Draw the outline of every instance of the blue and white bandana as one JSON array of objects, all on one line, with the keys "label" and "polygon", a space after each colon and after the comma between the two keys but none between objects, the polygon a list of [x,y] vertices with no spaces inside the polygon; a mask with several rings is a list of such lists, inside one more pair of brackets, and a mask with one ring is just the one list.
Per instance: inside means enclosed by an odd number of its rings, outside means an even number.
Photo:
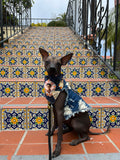
[{"label": "blue and white bandana", "polygon": [[[45,76],[45,86],[44,84],[45,90],[45,96],[48,101],[52,104],[54,104],[60,92],[65,90],[67,94],[66,101],[65,100],[64,114],[64,118],[67,120],[76,114],[76,113],[89,111],[91,108],[81,97],[80,95],[72,90],[68,83],[67,84],[63,78],[63,76],[61,73],[60,75],[55,77]],[[48,90],[47,85],[49,85],[49,89]],[[54,88],[52,89],[50,91],[50,88]],[[49,90],[49,94],[48,92]]]}]

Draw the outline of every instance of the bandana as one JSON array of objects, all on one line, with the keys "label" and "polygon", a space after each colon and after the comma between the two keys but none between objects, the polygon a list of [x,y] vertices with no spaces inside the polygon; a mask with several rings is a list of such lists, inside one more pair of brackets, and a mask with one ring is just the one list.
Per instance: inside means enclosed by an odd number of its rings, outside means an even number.
[{"label": "bandana", "polygon": [[72,90],[68,83],[67,84],[63,78],[63,74],[59,74],[61,75],[53,77],[49,76],[45,76],[45,81],[44,85],[45,91],[45,96],[48,101],[52,104],[54,104],[60,92],[65,90],[65,92],[67,93],[66,102],[65,100],[64,114],[64,118],[67,120],[76,114],[76,113],[89,111],[91,108],[81,97],[79,94]]}]

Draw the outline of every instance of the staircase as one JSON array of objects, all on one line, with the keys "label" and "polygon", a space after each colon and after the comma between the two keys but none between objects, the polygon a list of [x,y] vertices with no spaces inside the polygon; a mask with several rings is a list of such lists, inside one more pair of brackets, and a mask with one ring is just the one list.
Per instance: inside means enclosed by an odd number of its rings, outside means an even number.
[{"label": "staircase", "polygon": [[116,128],[120,127],[120,80],[114,79],[109,79],[110,71],[92,51],[84,48],[83,42],[79,40],[69,28],[65,27],[64,28],[60,27],[57,28],[53,27],[32,27],[23,34],[10,39],[8,43],[5,44],[3,49],[0,49],[0,107],[0,127],[1,131],[13,131],[20,130],[18,131],[31,130],[44,130],[48,129],[48,115],[47,102],[44,96],[44,89],[43,87],[45,71],[40,53],[39,52],[39,47],[46,49],[51,55],[62,56],[72,52],[74,55],[70,62],[66,66],[62,67],[62,71],[66,80],[71,84],[72,88],[76,90],[91,107],[92,105],[92,109],[89,113],[91,122],[91,128],[104,128],[110,123],[111,128]]}]

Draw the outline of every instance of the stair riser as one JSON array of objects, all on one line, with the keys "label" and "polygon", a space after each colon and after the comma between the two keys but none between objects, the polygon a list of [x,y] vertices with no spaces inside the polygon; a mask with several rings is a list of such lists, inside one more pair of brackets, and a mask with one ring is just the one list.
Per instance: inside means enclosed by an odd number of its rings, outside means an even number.
[{"label": "stair riser", "polygon": [[[0,110],[0,129],[3,130],[27,130],[25,129],[32,130],[37,130],[48,129],[48,109],[32,108],[26,108],[26,106],[22,108],[19,109],[19,105],[18,107],[8,108],[4,108]],[[110,127],[113,128],[113,127],[116,128],[120,127],[120,108],[93,108],[89,113],[91,124],[91,128],[106,128],[109,124],[110,122]],[[52,125],[53,123],[53,118],[52,119]],[[53,113],[52,116],[53,117]]]},{"label": "stair riser", "polygon": [[[39,46],[38,49],[18,49],[20,50],[16,49],[8,49],[0,50],[0,55],[3,56],[16,56],[14,57],[19,56],[29,56],[27,57],[34,56],[39,56],[40,58],[41,54],[39,52]],[[86,57],[95,56],[92,54],[94,53],[88,50],[80,50],[66,49],[67,50],[63,49],[55,49],[57,50],[53,49],[48,49],[43,46],[40,46],[45,49],[49,52],[50,55],[57,56],[61,56],[71,53],[75,54],[73,55],[76,56],[80,56],[78,57],[83,56],[88,56]]]},{"label": "stair riser", "polygon": [[35,41],[34,39],[34,41],[30,40],[32,41],[29,40],[25,41],[27,40],[22,41],[18,40],[17,41],[13,41],[9,44],[5,44],[4,47],[6,49],[11,49],[9,48],[18,49],[36,49],[42,46],[43,46],[47,49],[68,49],[66,48],[71,49],[80,49],[84,48],[84,45],[78,42],[71,42],[57,41],[53,42],[55,41],[45,41],[39,40]]},{"label": "stair riser", "polygon": [[[93,81],[94,82],[86,81],[73,81],[71,84],[72,88],[76,91],[82,96],[86,97],[103,96],[120,96],[120,82],[110,81],[103,81],[99,82]],[[40,97],[44,95],[43,83],[44,83],[43,81],[39,82],[36,81],[32,82],[33,81],[29,82],[22,81],[16,82],[17,81],[12,82],[8,81],[9,82],[0,82],[0,97]]]},{"label": "stair riser", "polygon": [[[98,66],[94,67],[89,66],[88,68],[88,66],[84,67],[80,66],[82,67],[75,66],[77,67],[71,66],[65,66],[67,67],[62,67],[62,68],[61,72],[62,71],[64,75],[64,78],[81,78],[79,79],[86,78],[108,78],[109,74],[109,70],[107,68],[99,66],[98,68]],[[0,78],[44,78],[44,76],[46,73],[44,67],[41,66],[37,67],[26,67],[28,66],[21,67],[23,66],[19,67],[15,67],[11,66],[9,67],[0,67]]]},{"label": "stair riser", "polygon": [[[3,65],[10,66],[14,65],[15,66],[19,65],[22,66],[39,66],[44,64],[42,60],[41,56],[37,57],[36,56],[32,56],[28,57],[26,54],[26,56],[22,56],[18,57],[14,56],[13,58],[13,56],[7,57],[9,56],[3,57],[1,55],[0,60],[0,65],[3,66]],[[66,66],[71,65],[71,66],[76,65],[84,66],[88,65],[92,65],[95,66],[100,65],[100,59],[99,61],[98,57],[89,57],[89,60],[88,57],[82,57],[84,56],[80,57],[82,56],[79,57],[73,56],[71,60]]]}]

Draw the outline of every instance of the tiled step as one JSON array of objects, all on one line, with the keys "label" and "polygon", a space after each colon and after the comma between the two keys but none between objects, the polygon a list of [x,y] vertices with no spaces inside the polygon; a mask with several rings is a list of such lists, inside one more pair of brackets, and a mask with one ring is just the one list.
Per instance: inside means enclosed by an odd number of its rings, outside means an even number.
[{"label": "tiled step", "polygon": [[[74,79],[66,79],[67,82],[69,82],[73,89],[78,92],[81,96],[87,97],[102,96],[120,96],[120,82],[119,80],[107,79],[81,79],[78,78]],[[39,97],[43,96],[44,92],[44,88],[43,87],[44,83],[44,79],[33,78],[33,79],[28,78],[26,79],[17,79],[13,78],[11,79],[0,79],[0,97]]]},{"label": "tiled step", "polygon": [[[15,66],[19,65],[23,66],[24,65],[29,65],[34,66],[39,65],[39,66],[44,64],[43,60],[42,62],[42,57],[40,56],[26,56],[28,55],[24,56],[3,56],[3,54],[0,58],[0,66],[6,65],[8,66],[17,65]],[[79,66],[94,65],[92,66],[100,65],[100,59],[96,56],[73,56],[69,63],[65,66],[72,65],[72,66],[75,65],[81,65]]]},{"label": "tiled step", "polygon": [[[76,50],[84,48],[83,47],[83,45],[77,44],[72,45],[72,43],[74,43],[75,42],[70,42],[63,44],[63,42],[58,42],[60,41],[56,42],[52,41],[51,42],[47,42],[45,43],[39,40],[38,39],[39,43],[38,44],[34,44],[33,42],[33,44],[29,45],[31,44],[26,44],[18,45],[17,43],[19,42],[15,42],[14,45],[5,45],[4,48],[7,49],[12,49],[10,48],[15,49],[19,49],[17,50],[22,49],[33,49],[41,47],[44,48],[46,47],[46,49],[63,49],[67,50],[69,49],[73,50],[72,49]],[[32,43],[32,41],[31,39],[31,43]],[[28,41],[26,42],[28,43]],[[20,42],[18,43],[20,44]]]},{"label": "tiled step", "polygon": [[[66,48],[71,49],[80,49],[84,47],[83,43],[81,42],[65,41],[59,40],[61,41],[56,40],[50,41],[46,40],[48,41],[39,40],[35,41],[30,40],[28,41],[23,40],[25,41],[17,40],[18,41],[14,40],[13,42],[13,40],[9,43],[4,44],[4,48],[6,49],[10,48],[17,49],[31,49],[40,48],[38,47],[43,46],[47,48],[48,49],[62,49],[60,48],[65,49],[63,48],[68,49]],[[23,43],[24,42],[26,43]]]},{"label": "tiled step", "polygon": [[[47,103],[46,99],[41,97],[37,98],[36,97],[22,98],[18,97],[20,98],[0,98],[0,122],[1,130],[23,130],[27,129],[29,130],[48,129],[48,112]],[[92,108],[89,114],[91,122],[91,128],[106,128],[110,122],[110,124],[111,128],[120,127],[120,113],[119,115],[120,109],[120,97],[83,97],[83,98]]]},{"label": "tiled step", "polygon": [[[44,67],[45,66],[39,65],[37,66],[27,65],[28,62],[26,57],[26,59],[23,58],[21,63],[24,65],[18,65],[4,66],[0,66],[0,78],[33,78],[44,78],[44,76],[46,73]],[[64,78],[97,78],[108,78],[110,73],[109,69],[104,66],[99,65],[95,66],[93,66],[85,65],[83,68],[83,65],[76,66],[76,65],[69,65],[62,67],[62,71],[64,75]],[[24,62],[25,63],[27,64],[25,66]]]},{"label": "tiled step", "polygon": [[[46,49],[49,53],[50,55],[57,56],[61,56],[71,53],[75,54],[73,55],[76,56],[80,56],[78,57],[83,56],[88,56],[86,57],[94,56],[93,52],[89,51],[91,50],[79,49],[47,49],[47,47],[41,46],[40,47]],[[13,48],[9,49],[0,49],[0,55],[3,56],[30,56],[28,57],[33,56],[40,56],[39,50],[39,46],[38,48],[34,49],[11,49]]]},{"label": "tiled step", "polygon": [[[68,45],[66,44],[70,45],[68,44],[74,44],[74,40],[75,41],[79,44],[79,40],[75,37],[72,36],[72,35],[68,37],[69,36],[63,36],[65,37],[61,36],[58,36],[58,37],[54,35],[55,36],[50,36],[44,35],[40,37],[30,37],[29,35],[27,39],[27,37],[23,38],[22,37],[18,39],[20,40],[15,39],[9,40],[9,43],[13,45],[17,42],[17,43],[22,44],[24,43],[31,44],[33,40],[34,43],[32,44],[37,44],[41,43],[42,41],[45,42],[43,41],[49,42],[51,42],[49,41],[53,42],[57,44],[57,42],[62,42],[62,44]],[[63,42],[66,41],[68,42]],[[39,43],[37,43],[38,41]]]},{"label": "tiled step", "polygon": [[[58,158],[54,159],[69,160],[98,160],[96,159],[103,160],[119,160],[120,154],[120,142],[119,135],[120,131],[119,127],[114,129],[110,129],[112,130],[107,134],[103,135],[90,135],[90,140],[80,144],[76,146],[70,146],[69,144],[73,139],[77,139],[78,137],[79,136],[72,132],[63,135],[61,154]],[[42,131],[8,131],[4,132],[4,131],[0,132],[0,139],[1,145],[0,156],[1,160],[29,160],[34,160],[32,159],[39,160],[47,160],[49,159],[48,154],[49,153],[48,148],[48,137],[44,135],[48,132],[45,130]],[[53,151],[57,141],[57,134],[55,134],[51,139],[52,151]],[[98,129],[91,129],[92,132],[101,132],[104,130]]]}]

